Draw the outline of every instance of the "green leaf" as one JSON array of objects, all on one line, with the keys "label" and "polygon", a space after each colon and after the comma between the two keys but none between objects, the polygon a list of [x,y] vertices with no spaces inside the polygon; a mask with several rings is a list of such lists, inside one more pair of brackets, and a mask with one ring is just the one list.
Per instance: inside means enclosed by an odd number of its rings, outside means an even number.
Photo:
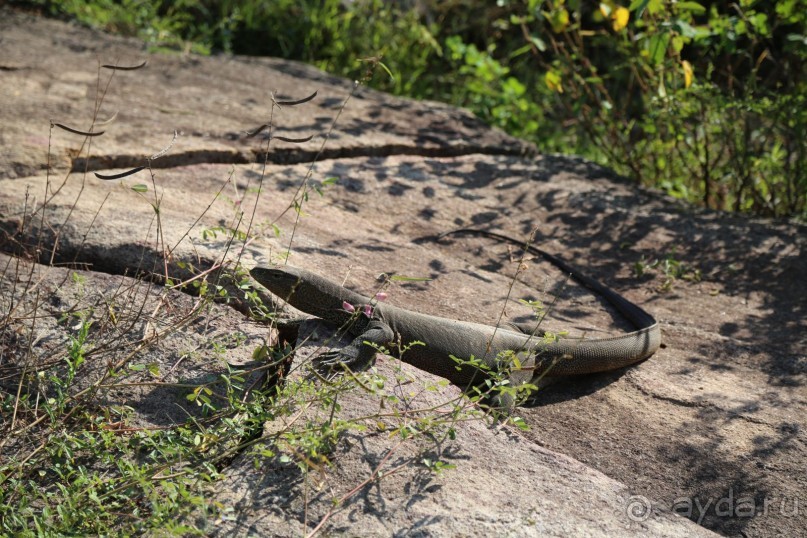
[{"label": "green leaf", "polygon": [[530,44],[527,44],[521,47],[520,47],[509,54],[508,55],[508,59],[513,59],[518,57],[529,52],[532,48]]},{"label": "green leaf", "polygon": [[660,77],[659,84],[657,91],[658,96],[662,99],[665,99],[667,96],[666,88],[664,84],[664,79]]},{"label": "green leaf", "polygon": [[379,61],[377,65],[379,65],[388,75],[391,81],[395,82],[395,78],[391,71],[383,62]]},{"label": "green leaf", "polygon": [[426,277],[410,277],[402,275],[394,275],[390,277],[390,281],[407,282],[415,282],[430,281],[433,279]]},{"label": "green leaf", "polygon": [[683,2],[678,2],[673,4],[674,9],[678,11],[688,11],[694,14],[698,15],[702,14],[706,12],[706,8],[697,2],[689,1],[685,1]]},{"label": "green leaf", "polygon": [[536,36],[531,35],[529,39],[535,45],[538,50],[542,52],[546,51],[547,48],[545,43],[543,40]]},{"label": "green leaf", "polygon": [[148,191],[148,187],[146,185],[142,184],[137,184],[130,187],[133,191],[141,193],[144,193]]},{"label": "green leaf", "polygon": [[698,36],[699,32],[695,28],[685,21],[679,19],[673,22],[673,26],[675,30],[683,36],[689,38],[694,38]]},{"label": "green leaf", "polygon": [[757,13],[748,18],[754,28],[760,35],[765,36],[769,35],[769,30],[767,22],[767,15],[764,13]]},{"label": "green leaf", "polygon": [[562,79],[560,74],[555,71],[548,71],[545,75],[544,79],[547,87],[551,90],[558,93],[563,93]]},{"label": "green leaf", "polygon": [[630,5],[628,9],[632,12],[636,12],[636,18],[640,18],[649,3],[650,0],[633,0]]},{"label": "green leaf", "polygon": [[658,65],[663,62],[671,35],[667,32],[663,32],[652,36],[648,42],[647,47],[650,61],[654,65]]}]

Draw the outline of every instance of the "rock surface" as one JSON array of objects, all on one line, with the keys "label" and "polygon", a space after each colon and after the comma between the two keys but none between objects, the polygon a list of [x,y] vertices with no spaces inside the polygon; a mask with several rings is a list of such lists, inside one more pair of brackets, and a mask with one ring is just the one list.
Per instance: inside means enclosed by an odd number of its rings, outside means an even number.
[{"label": "rock surface", "polygon": [[[40,263],[79,267],[100,297],[125,275],[144,274],[158,283],[227,260],[250,266],[277,260],[290,247],[290,263],[318,271],[368,293],[375,289],[380,272],[432,278],[431,282],[396,284],[388,291],[393,304],[447,317],[495,324],[504,310],[508,320],[525,321],[532,313],[516,299],[556,300],[544,328],[596,337],[631,329],[611,309],[540,260],[529,261],[510,289],[520,252],[488,240],[464,237],[438,242],[427,238],[462,225],[486,225],[523,239],[536,229],[536,241],[654,313],[661,323],[666,346],[648,361],[624,371],[573,380],[542,390],[536,405],[518,410],[531,429],[524,433],[476,420],[456,424],[456,439],[440,444],[420,437],[407,444],[379,430],[347,433],[313,485],[295,467],[269,459],[256,469],[246,453],[234,460],[214,494],[238,515],[210,524],[210,531],[285,535],[311,531],[328,512],[331,498],[342,496],[371,476],[379,462],[401,470],[362,488],[323,524],[328,533],[434,535],[476,534],[613,536],[627,534],[796,536],[805,526],[805,372],[807,344],[805,228],[796,224],[753,220],[693,209],[632,184],[580,158],[532,154],[529,145],[486,127],[468,113],[445,106],[390,97],[292,62],[269,59],[151,55],[137,42],[7,11],[2,13],[0,55],[2,164],[0,177],[0,245],[6,253],[35,256]],[[82,138],[50,127],[51,120],[86,130],[92,122],[99,63],[137,64],[147,58],[147,67],[137,71],[116,71],[96,117],[118,116],[86,150]],[[227,360],[247,361],[259,333],[239,311],[218,305],[217,312],[249,337]],[[120,181],[101,181],[85,169],[113,174],[138,165],[167,145],[177,130],[177,141],[152,168]],[[363,416],[378,413],[378,401],[359,390],[343,395],[341,414]],[[459,395],[455,387],[443,386],[437,391],[417,391],[413,404],[439,407]],[[243,135],[271,118],[275,135],[313,140],[299,144],[284,143]],[[41,357],[66,341],[58,326],[35,340]],[[434,476],[421,462],[425,452],[457,466]],[[318,94],[310,103],[272,110],[270,90],[284,100]],[[148,424],[147,395],[120,395]],[[440,380],[402,365],[415,387]],[[394,379],[396,360],[380,359],[375,372]],[[181,361],[175,375],[187,379],[199,365]],[[37,272],[66,280],[67,269],[36,267]],[[3,274],[4,289],[19,289],[19,280],[7,269]],[[235,228],[251,236],[247,244],[229,241]],[[663,261],[639,278],[632,267]],[[284,425],[268,423],[263,434],[270,440]],[[74,292],[69,278],[61,292],[46,286],[48,296]],[[167,351],[162,368],[172,368],[178,356]],[[700,279],[668,278],[677,268]],[[202,352],[214,371],[224,365]]]}]

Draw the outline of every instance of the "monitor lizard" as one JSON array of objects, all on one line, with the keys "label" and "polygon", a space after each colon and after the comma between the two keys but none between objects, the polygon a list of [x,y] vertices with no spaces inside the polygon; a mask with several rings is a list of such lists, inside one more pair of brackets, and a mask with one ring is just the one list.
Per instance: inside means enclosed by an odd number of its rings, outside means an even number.
[{"label": "monitor lizard", "polygon": [[[418,368],[447,379],[461,387],[478,385],[487,375],[472,364],[458,362],[454,357],[464,360],[475,359],[492,369],[512,368],[513,356],[518,357],[517,370],[510,373],[511,383],[515,386],[544,375],[554,377],[611,371],[642,361],[655,353],[661,344],[661,334],[657,321],[643,309],[599,282],[582,274],[559,258],[531,245],[524,245],[529,252],[542,256],[588,288],[602,296],[636,327],[635,331],[619,336],[595,339],[579,339],[563,338],[547,341],[542,334],[533,334],[522,325],[507,328],[445,318],[392,306],[352,291],[310,271],[289,266],[255,267],[250,272],[254,279],[274,294],[301,311],[343,328],[354,338],[351,343],[340,351],[324,353],[319,360],[322,365],[343,364],[356,372],[373,365],[378,345],[389,349],[395,343],[406,349],[400,359]],[[474,233],[514,242],[507,236],[478,230],[467,230]],[[421,342],[426,345],[409,345],[413,342]]]}]

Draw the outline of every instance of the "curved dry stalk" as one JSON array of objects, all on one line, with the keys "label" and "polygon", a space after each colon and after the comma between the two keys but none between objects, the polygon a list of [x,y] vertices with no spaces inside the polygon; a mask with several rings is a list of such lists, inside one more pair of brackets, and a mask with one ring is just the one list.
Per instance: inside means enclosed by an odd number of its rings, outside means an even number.
[{"label": "curved dry stalk", "polygon": [[122,66],[115,64],[116,65],[108,64],[104,64],[100,66],[103,68],[114,70],[127,71],[132,71],[140,69],[146,66],[149,61],[145,60],[141,63],[136,65],[128,66]]}]

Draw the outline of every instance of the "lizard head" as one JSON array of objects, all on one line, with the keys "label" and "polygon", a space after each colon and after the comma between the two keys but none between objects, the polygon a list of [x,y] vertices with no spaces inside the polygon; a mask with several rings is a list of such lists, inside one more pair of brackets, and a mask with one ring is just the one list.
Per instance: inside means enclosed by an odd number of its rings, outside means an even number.
[{"label": "lizard head", "polygon": [[306,270],[289,266],[275,266],[273,267],[255,267],[250,272],[251,276],[271,292],[297,309],[310,314],[327,319],[332,319],[336,316],[344,316],[346,313],[343,307],[344,302],[357,305],[368,303],[369,299],[351,291],[333,282]]}]

